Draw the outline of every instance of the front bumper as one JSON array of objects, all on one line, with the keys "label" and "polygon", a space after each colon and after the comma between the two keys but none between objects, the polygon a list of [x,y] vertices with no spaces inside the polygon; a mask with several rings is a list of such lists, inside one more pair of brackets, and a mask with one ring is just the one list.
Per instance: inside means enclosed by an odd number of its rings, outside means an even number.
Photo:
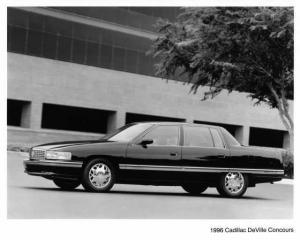
[{"label": "front bumper", "polygon": [[26,173],[30,175],[37,176],[42,176],[49,179],[61,178],[66,179],[78,179],[81,177],[82,169],[83,162],[77,161],[71,161],[49,160],[24,160],[23,165],[24,163],[25,173]]}]

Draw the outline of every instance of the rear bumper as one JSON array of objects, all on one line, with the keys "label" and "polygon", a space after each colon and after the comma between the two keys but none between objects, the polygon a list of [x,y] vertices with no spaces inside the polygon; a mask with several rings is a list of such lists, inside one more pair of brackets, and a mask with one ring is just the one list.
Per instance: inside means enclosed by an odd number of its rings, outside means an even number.
[{"label": "rear bumper", "polygon": [[81,175],[83,162],[66,161],[52,160],[27,160],[23,161],[25,172],[26,173],[35,176],[41,176],[50,179],[58,178],[71,179],[76,179],[80,178]]}]

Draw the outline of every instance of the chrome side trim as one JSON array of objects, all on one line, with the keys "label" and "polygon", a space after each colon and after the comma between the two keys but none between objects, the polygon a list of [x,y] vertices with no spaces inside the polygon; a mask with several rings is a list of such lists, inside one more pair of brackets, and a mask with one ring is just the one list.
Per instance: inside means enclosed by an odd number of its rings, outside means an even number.
[{"label": "chrome side trim", "polygon": [[44,166],[64,167],[68,167],[81,168],[83,164],[83,162],[79,162],[65,161],[45,160],[40,161],[34,160],[25,160],[24,163],[26,165]]},{"label": "chrome side trim", "polygon": [[230,172],[252,173],[258,174],[277,175],[284,175],[284,170],[276,169],[261,169],[239,168],[232,168],[210,167],[200,167],[178,166],[171,166],[149,165],[145,165],[123,164],[119,164],[119,168],[125,170],[135,170],[156,171],[168,171],[189,172],[209,172],[213,173]]}]

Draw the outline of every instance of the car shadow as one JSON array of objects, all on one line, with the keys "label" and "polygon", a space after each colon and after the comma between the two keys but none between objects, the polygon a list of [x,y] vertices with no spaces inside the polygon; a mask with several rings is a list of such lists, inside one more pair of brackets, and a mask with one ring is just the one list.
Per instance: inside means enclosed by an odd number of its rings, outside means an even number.
[{"label": "car shadow", "polygon": [[52,187],[54,188],[46,187],[27,187],[21,186],[23,187],[17,187],[20,188],[24,189],[37,190],[49,191],[62,192],[87,192],[83,189],[79,189],[69,190],[65,190],[58,188]]},{"label": "car shadow", "polygon": [[[155,192],[137,191],[123,191],[115,190],[117,191],[112,190],[112,191],[108,193],[115,194],[129,194],[148,195],[158,195],[165,196],[163,195],[170,196],[175,196],[188,197],[207,198],[213,198],[228,199],[232,199],[234,198],[229,198],[223,197],[218,194],[213,194],[203,193],[199,195],[194,195],[183,192],[184,193],[179,193],[161,192]],[[240,199],[257,200],[273,200],[271,199],[258,197],[244,196]]]},{"label": "car shadow", "polygon": [[[218,194],[211,194],[205,193],[198,195],[194,195],[183,192],[182,193],[178,192],[158,192],[138,191],[132,191],[114,190],[112,189],[111,191],[102,193],[100,194],[114,194],[135,195],[145,195],[166,196],[172,196],[185,197],[206,198],[217,198],[231,200],[234,198],[229,198],[223,197]],[[58,188],[50,188],[44,187],[46,188],[40,187],[19,187],[24,189],[39,190],[45,191],[64,192],[70,192],[75,193],[84,192],[87,194],[99,194],[101,193],[87,192],[83,189],[65,190]],[[274,199],[260,197],[244,196],[243,196],[243,197],[239,199],[244,200],[276,200]]]}]

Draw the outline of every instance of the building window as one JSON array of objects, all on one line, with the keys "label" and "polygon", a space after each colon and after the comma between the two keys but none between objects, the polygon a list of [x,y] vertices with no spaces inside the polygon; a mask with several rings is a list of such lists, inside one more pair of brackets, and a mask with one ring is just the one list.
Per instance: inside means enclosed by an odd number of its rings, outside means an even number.
[{"label": "building window", "polygon": [[147,59],[146,54],[143,52],[138,52],[138,66],[137,70],[139,74],[148,75]]},{"label": "building window", "polygon": [[28,101],[24,101],[12,99],[8,99],[7,102],[7,125],[10,126],[29,127],[29,120],[30,114],[29,112],[30,108],[30,102]]},{"label": "building window", "polygon": [[82,64],[84,63],[85,55],[85,42],[80,40],[74,39],[73,40],[73,50],[72,54],[73,58],[73,62],[77,63]]},{"label": "building window", "polygon": [[7,20],[8,24],[15,26],[21,27],[23,28],[27,28],[28,24],[29,17],[30,13],[22,10],[17,9],[10,7],[8,7],[7,10]]},{"label": "building window", "polygon": [[125,55],[125,71],[135,73],[137,72],[137,53],[136,51],[127,49]]},{"label": "building window", "polygon": [[37,56],[41,56],[42,45],[42,41],[43,35],[42,33],[37,31],[29,30],[28,33],[28,41],[27,50],[27,54]]},{"label": "building window", "polygon": [[100,66],[106,68],[111,68],[112,62],[112,47],[107,45],[101,45],[101,49],[100,62]]},{"label": "building window", "polygon": [[89,42],[88,41],[87,50],[87,60],[86,64],[89,65],[93,66],[97,66],[98,62],[99,46],[97,43]]},{"label": "building window", "polygon": [[276,130],[270,129],[259,128],[251,127],[250,130],[250,134],[249,145],[257,146],[274,147],[279,148],[283,148],[283,143],[285,131]]},{"label": "building window", "polygon": [[57,36],[48,33],[44,33],[43,44],[43,57],[53,59],[57,58],[56,57],[56,52],[57,40]]},{"label": "building window", "polygon": [[[28,12],[12,8],[8,8],[8,51],[64,61],[117,70],[124,71],[146,75],[154,76],[153,66],[154,64],[152,57],[145,54],[151,48],[152,40],[112,30],[98,28],[82,24],[56,18]],[[112,11],[119,20],[129,14],[135,16],[138,14],[139,19],[144,15],[120,8],[107,8],[103,7],[97,9],[111,17],[106,11]],[[78,8],[73,8],[83,14],[88,9]],[[93,14],[98,14],[93,7],[88,10],[93,10]],[[135,18],[134,22],[139,25],[141,24]],[[122,24],[126,24],[126,21],[121,21]]]},{"label": "building window", "polygon": [[17,27],[11,27],[10,31],[10,41],[11,41],[9,45],[10,47],[10,51],[24,54],[25,52],[26,33],[26,29]]},{"label": "building window", "polygon": [[107,133],[108,120],[115,112],[111,111],[95,109],[68,106],[51,104],[43,104],[42,119],[42,128],[62,130],[78,131],[83,132],[103,133]]},{"label": "building window", "polygon": [[161,121],[178,122],[183,122],[186,120],[184,119],[176,118],[161,116],[149,115],[133,113],[126,113],[126,124],[132,123],[135,122],[155,121]]},{"label": "building window", "polygon": [[58,57],[57,55],[58,60],[67,61],[71,61],[71,49],[72,39],[67,37],[59,36],[58,45]]},{"label": "building window", "polygon": [[123,69],[124,71],[125,59],[125,50],[121,48],[116,47],[114,48],[113,49],[113,69],[122,71]]},{"label": "building window", "polygon": [[231,135],[236,136],[236,131],[240,126],[241,128],[241,126],[229,124],[225,124],[221,123],[211,122],[203,121],[195,120],[194,123],[199,124],[204,124],[218,126],[225,128],[227,131],[231,133]]}]

